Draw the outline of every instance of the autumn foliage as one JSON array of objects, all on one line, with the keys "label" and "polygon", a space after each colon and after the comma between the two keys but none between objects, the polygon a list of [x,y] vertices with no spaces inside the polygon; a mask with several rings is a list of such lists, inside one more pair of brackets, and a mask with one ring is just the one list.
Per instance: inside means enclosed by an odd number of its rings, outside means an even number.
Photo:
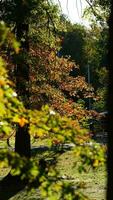
[{"label": "autumn foliage", "polygon": [[83,76],[80,76],[74,77],[70,75],[70,72],[75,69],[75,70],[79,68],[78,67],[73,61],[70,61],[70,58],[58,57],[57,54],[57,48],[53,49],[52,47],[52,49],[46,45],[42,44],[37,44],[33,43],[31,44],[30,53],[30,78],[31,90],[30,88],[31,96],[30,98],[31,102],[31,107],[40,109],[42,105],[48,104],[49,105],[55,110],[61,114],[62,115],[66,115],[70,117],[72,117],[80,121],[84,118],[91,117],[91,115],[95,113],[96,116],[96,112],[89,111],[79,104],[76,102],[80,99],[94,98],[95,97],[94,90],[91,85],[88,84]]}]

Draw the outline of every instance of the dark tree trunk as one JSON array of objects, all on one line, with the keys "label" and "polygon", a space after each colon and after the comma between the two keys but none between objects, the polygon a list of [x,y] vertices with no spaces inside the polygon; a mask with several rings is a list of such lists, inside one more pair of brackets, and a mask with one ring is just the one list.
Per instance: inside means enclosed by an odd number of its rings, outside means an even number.
[{"label": "dark tree trunk", "polygon": [[[29,66],[27,63],[27,57],[29,49],[29,45],[28,34],[29,28],[28,24],[17,23],[16,26],[16,32],[17,38],[20,42],[21,44],[21,50],[19,54],[16,58],[16,87],[18,95],[21,97],[26,108],[27,110],[29,107]],[[30,136],[28,132],[28,125],[26,125],[22,127],[20,126],[19,125],[16,132],[15,147],[15,151],[18,153],[22,156],[30,157]]]},{"label": "dark tree trunk", "polygon": [[23,127],[20,127],[19,125],[17,132],[16,132],[15,147],[15,153],[16,151],[19,155],[24,156],[29,158],[30,156],[30,137],[28,133],[28,125],[27,125]]},{"label": "dark tree trunk", "polygon": [[109,200],[113,199],[113,120],[112,122],[113,118],[113,3],[111,0],[111,11],[109,21],[109,78],[108,99],[108,114],[109,112],[108,121],[108,155],[107,166],[108,174],[107,191],[107,200]]}]

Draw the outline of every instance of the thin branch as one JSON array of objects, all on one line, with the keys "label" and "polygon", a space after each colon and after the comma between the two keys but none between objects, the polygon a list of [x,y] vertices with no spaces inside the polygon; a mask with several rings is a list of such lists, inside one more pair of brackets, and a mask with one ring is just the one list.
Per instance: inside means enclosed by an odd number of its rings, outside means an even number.
[{"label": "thin branch", "polygon": [[[59,7],[62,12],[62,8],[60,0],[57,0],[58,2]],[[53,4],[53,2],[54,1],[50,0],[51,4]],[[48,1],[47,0],[47,2],[48,2]]]},{"label": "thin branch", "polygon": [[90,0],[84,0],[87,2],[91,9],[94,15],[95,16],[100,17],[98,18],[102,19],[102,16],[101,16],[95,11],[93,5],[88,1]]},{"label": "thin branch", "polygon": [[46,8],[45,10],[49,20],[49,22],[50,20],[53,26],[53,31],[55,34],[56,36],[56,31],[57,33],[56,28],[54,22],[50,14]]},{"label": "thin branch", "polygon": [[[51,21],[51,22],[53,26],[53,30],[55,36],[57,32],[56,29],[54,22],[51,15],[50,14],[47,8],[44,8],[48,17],[48,20]],[[49,4],[50,4],[48,0],[47,1],[49,6]]]}]

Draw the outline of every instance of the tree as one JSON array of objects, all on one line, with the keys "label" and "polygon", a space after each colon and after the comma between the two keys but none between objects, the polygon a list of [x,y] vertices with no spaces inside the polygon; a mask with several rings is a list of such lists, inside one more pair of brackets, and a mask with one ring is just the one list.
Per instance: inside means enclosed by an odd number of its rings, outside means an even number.
[{"label": "tree", "polygon": [[108,116],[107,126],[108,130],[108,152],[107,167],[108,173],[107,190],[107,200],[108,200],[112,199],[113,193],[112,181],[113,179],[113,170],[112,166],[113,160],[112,154],[113,150],[113,135],[112,137],[113,129],[112,121],[113,111],[113,98],[112,91],[113,81],[112,76],[113,78],[113,72],[112,68],[113,64],[113,59],[112,55],[113,49],[113,34],[112,36],[113,29],[113,25],[112,27],[113,21],[113,3],[112,1],[108,1],[104,0],[106,1],[97,1],[98,5],[100,5],[106,10],[107,8],[109,17],[108,23],[109,29],[109,48],[108,56],[109,66],[108,68],[109,72],[109,81],[107,105],[109,115]]},{"label": "tree", "polygon": [[99,97],[98,101],[94,103],[93,104],[94,109],[98,110],[99,112],[103,112],[107,110],[107,106],[108,90],[108,69],[105,68],[107,67],[102,67],[101,69],[97,70],[98,80],[99,84],[97,85],[99,85],[97,89],[97,94]]},{"label": "tree", "polygon": [[[24,56],[28,53],[29,49],[29,41],[28,37],[29,29],[29,24],[25,22],[25,20],[21,18],[21,21],[20,19],[20,15],[15,22],[15,30],[18,41],[21,41],[23,38],[23,40],[21,43],[21,48],[20,55],[16,58],[16,68],[15,72],[16,76],[16,86],[17,94],[22,97],[26,109],[28,109],[30,105],[29,102],[29,67],[28,63],[26,63]],[[28,132],[28,125],[27,125],[23,127],[19,126],[17,129],[16,134],[15,147],[15,151],[21,155],[21,156],[25,156],[30,157],[30,136]],[[21,2],[18,4],[17,3],[17,8],[18,12],[20,9],[22,13],[25,13],[27,8],[24,4],[23,6],[23,2],[19,1]],[[21,146],[20,144],[21,142]],[[18,13],[17,14],[18,16]]]},{"label": "tree", "polygon": [[[29,0],[25,2],[21,0],[15,1],[15,0],[10,2],[6,1],[0,2],[1,11],[0,16],[1,20],[5,20],[11,27],[21,45],[21,49],[19,55],[15,56],[13,59],[15,63],[16,68],[15,72],[16,76],[16,85],[17,93],[21,96],[26,107],[27,108],[29,108],[29,81],[29,66],[27,62],[26,64],[26,57],[28,53],[29,49],[29,39],[28,37],[29,31],[30,15],[33,10],[34,7],[38,5],[39,5],[40,8],[40,2],[36,3],[35,1],[29,1]],[[15,150],[21,155],[25,156],[30,157],[30,137],[28,133],[28,125],[27,125],[23,127],[18,126],[18,128],[16,134]]]},{"label": "tree", "polygon": [[[87,32],[86,28],[84,26],[77,24],[72,25],[71,23],[67,23],[66,26],[67,31],[66,29],[66,31],[61,34],[63,34],[63,38],[62,47],[60,51],[60,55],[63,56],[70,56],[70,57],[76,64],[80,66],[79,68],[80,72],[79,73],[83,75],[84,73],[84,66],[86,65],[87,61],[87,60],[84,53],[85,40]],[[73,73],[74,75],[74,70]]]},{"label": "tree", "polygon": [[113,159],[112,155],[113,149],[113,135],[112,137],[113,129],[112,121],[113,111],[113,98],[112,91],[113,81],[112,76],[113,72],[112,68],[113,64],[112,51],[113,53],[113,37],[112,33],[113,29],[112,25],[113,21],[113,3],[111,2],[110,1],[111,5],[111,10],[109,20],[109,83],[108,94],[108,98],[107,103],[109,116],[108,117],[108,159],[107,166],[108,174],[107,191],[107,200],[110,200],[113,195],[113,189],[111,183],[113,179],[113,169],[111,165],[112,165]]},{"label": "tree", "polygon": [[108,21],[109,17],[110,7],[110,3],[111,5],[110,1],[104,0],[105,1],[96,0],[92,1],[90,0],[86,0],[86,1],[88,4],[89,5],[85,11],[85,13],[90,14],[90,18],[91,16],[90,20],[95,21],[95,19],[97,23],[102,26],[106,26],[106,22]]},{"label": "tree", "polygon": [[[19,54],[13,57],[13,61],[16,67],[15,73],[16,75],[16,87],[18,95],[20,95],[23,100],[24,103],[26,108],[29,108],[29,65],[26,61],[26,58],[29,51],[29,37],[28,39],[30,20],[30,13],[32,16],[34,15],[33,10],[36,7],[38,11],[38,15],[40,12],[42,17],[45,10],[48,17],[48,21],[50,18],[49,7],[48,3],[44,1],[44,2],[39,1],[37,2],[33,1],[29,1],[29,0],[25,2],[21,0],[17,1],[13,1],[9,2],[5,1],[4,2],[0,2],[1,9],[0,18],[9,24],[11,27],[21,45]],[[22,127],[19,126],[17,130],[16,135],[15,149],[20,155],[24,155],[25,156],[30,157],[30,137],[28,133],[28,125]],[[41,13],[39,10],[41,7]],[[51,22],[52,24],[52,19]]]},{"label": "tree", "polygon": [[[1,13],[1,19],[3,19],[3,17],[6,22],[10,23],[11,26],[14,26],[14,28],[13,28],[18,40],[21,44],[21,50],[18,56],[18,58],[15,58],[16,62],[16,68],[15,72],[16,76],[16,86],[17,92],[24,100],[24,102],[27,109],[28,107],[28,100],[26,103],[24,99],[29,98],[29,92],[27,87],[26,89],[26,83],[28,86],[29,78],[29,66],[26,62],[22,54],[24,53],[22,52],[28,53],[29,49],[28,33],[29,31],[29,21],[27,21],[30,11],[30,5],[31,7],[30,1],[28,1],[25,3],[22,1],[14,1],[10,2],[4,1],[5,2],[1,2],[1,8],[3,9]],[[19,126],[16,132],[16,134],[15,151],[22,155],[29,157],[30,155],[30,137],[28,133],[28,127],[27,125],[23,127]],[[21,13],[20,11],[21,9]],[[5,11],[5,15],[4,13]],[[23,38],[23,42],[22,40]],[[21,146],[20,144],[21,142]]]},{"label": "tree", "polygon": [[[74,69],[71,72],[72,75],[75,76],[82,73],[82,75],[86,77],[87,82],[90,82],[94,88],[96,93],[101,90],[101,88],[105,86],[103,82],[103,86],[100,87],[100,83],[99,72],[101,75],[101,71],[106,71],[103,69],[108,67],[108,60],[107,56],[108,48],[108,28],[106,24],[104,24],[104,26],[97,24],[94,20],[92,21],[90,29],[86,28],[80,25],[74,25],[67,23],[67,31],[65,31],[65,35],[63,39],[61,51],[60,49],[60,57],[63,53],[63,56],[70,56],[70,59],[73,59],[79,66],[78,70]],[[101,104],[100,101],[96,102],[92,100],[92,106]],[[105,79],[106,85],[106,89],[103,91],[107,90],[107,79]],[[103,99],[102,101],[106,104],[106,101]],[[88,102],[86,100],[86,106]],[[89,14],[91,17],[91,12]],[[101,97],[104,98],[104,96]]]}]

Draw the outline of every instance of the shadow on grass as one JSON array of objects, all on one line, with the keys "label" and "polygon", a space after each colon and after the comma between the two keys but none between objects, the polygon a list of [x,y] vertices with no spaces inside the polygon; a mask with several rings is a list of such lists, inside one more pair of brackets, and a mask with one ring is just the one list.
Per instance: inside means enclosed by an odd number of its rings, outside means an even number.
[{"label": "shadow on grass", "polygon": [[[0,181],[0,200],[7,200],[11,198],[17,194],[18,193],[24,190],[28,185],[28,181],[22,181],[20,178],[20,176],[12,176],[10,173],[1,180]],[[33,147],[31,153],[33,157],[37,156],[38,158],[39,160],[40,158],[41,170],[42,169],[44,170],[45,167],[43,165],[41,162],[43,159],[41,159],[41,158],[45,157],[43,158],[47,161],[48,165],[52,165],[56,164],[57,157],[66,151],[70,149],[70,146],[68,147],[63,148],[62,146],[54,146],[50,148],[45,146],[41,146],[39,147]],[[40,185],[39,184],[38,180],[37,180],[33,182],[33,187],[36,188]],[[32,198],[35,200],[35,198],[35,197]],[[36,197],[37,200],[39,198],[37,197]],[[46,153],[46,154],[43,153],[47,152]],[[48,151],[48,155],[47,153]]]},{"label": "shadow on grass", "polygon": [[0,181],[0,200],[7,200],[14,196],[16,194],[20,191],[22,190],[26,187],[27,183],[27,181],[22,181],[19,176],[11,176],[10,172],[9,174]]}]

